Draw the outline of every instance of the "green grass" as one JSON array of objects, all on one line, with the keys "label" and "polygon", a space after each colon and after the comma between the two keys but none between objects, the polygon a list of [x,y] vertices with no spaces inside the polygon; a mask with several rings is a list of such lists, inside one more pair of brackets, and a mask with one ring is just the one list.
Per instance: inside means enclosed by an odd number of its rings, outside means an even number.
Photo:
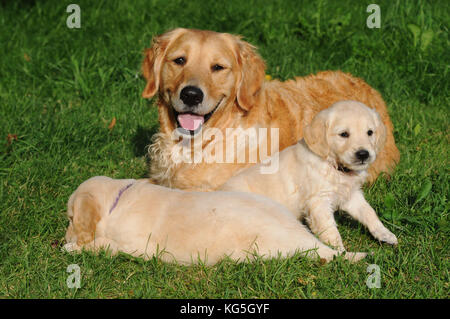
[{"label": "green grass", "polygon": [[[449,82],[448,1],[377,1],[381,8],[381,29],[366,28],[366,8],[371,1],[181,1],[77,1],[81,8],[81,29],[67,29],[66,24],[66,6],[74,1],[15,1],[0,5],[0,298],[91,298],[95,297],[202,298],[449,298]],[[338,215],[339,229],[349,250],[375,252],[365,262],[350,264],[340,259],[325,265],[301,258],[261,261],[249,264],[224,261],[213,267],[170,265],[156,260],[144,261],[124,255],[111,258],[104,254],[97,256],[90,254],[72,255],[61,252],[54,241],[62,242],[67,224],[65,210],[68,197],[81,182],[92,176],[105,175],[117,178],[139,178],[147,175],[145,147],[158,128],[156,107],[139,96],[145,84],[139,73],[143,49],[149,46],[152,36],[178,26],[213,30],[244,35],[248,41],[258,46],[272,76],[283,79],[329,69],[340,69],[360,77],[379,90],[387,102],[395,128],[395,137],[403,158],[391,180],[379,179],[373,187],[366,189],[366,196],[384,222],[400,239],[397,248],[377,243],[361,225],[342,215]],[[68,289],[66,284],[68,264],[79,264],[82,274],[81,289]],[[366,286],[367,264],[380,265],[382,289],[370,289]],[[113,129],[107,129],[114,116],[118,121]]]}]

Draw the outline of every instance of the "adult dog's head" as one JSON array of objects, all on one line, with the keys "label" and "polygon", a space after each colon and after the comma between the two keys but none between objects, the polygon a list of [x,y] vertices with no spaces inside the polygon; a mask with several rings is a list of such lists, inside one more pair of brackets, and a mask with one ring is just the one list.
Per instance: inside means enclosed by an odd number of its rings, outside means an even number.
[{"label": "adult dog's head", "polygon": [[142,94],[144,98],[150,98],[158,93],[160,101],[160,119],[161,129],[167,133],[177,128],[184,134],[192,135],[203,126],[225,128],[230,116],[236,116],[236,113],[249,111],[255,103],[255,97],[263,84],[265,67],[263,60],[255,53],[254,47],[231,34],[178,28],[154,38],[152,47],[146,50],[142,67],[147,83]]},{"label": "adult dog's head", "polygon": [[384,145],[386,134],[386,129],[377,112],[364,104],[356,101],[339,101],[327,109],[320,112],[315,116],[310,125],[305,128],[304,133],[305,142],[312,151],[321,157],[330,160],[336,167],[345,172],[364,170],[375,160],[377,155]]}]

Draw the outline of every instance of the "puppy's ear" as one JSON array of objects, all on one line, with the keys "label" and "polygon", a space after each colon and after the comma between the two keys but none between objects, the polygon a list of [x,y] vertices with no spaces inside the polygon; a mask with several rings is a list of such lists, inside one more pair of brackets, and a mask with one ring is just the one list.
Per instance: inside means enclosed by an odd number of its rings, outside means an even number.
[{"label": "puppy's ear", "polygon": [[306,143],[312,152],[323,158],[327,157],[329,153],[329,148],[327,136],[328,132],[328,128],[327,113],[322,111],[314,117],[312,121],[309,125],[304,128],[304,138]]},{"label": "puppy's ear", "polygon": [[160,81],[161,71],[162,64],[166,53],[167,49],[174,40],[185,31],[185,29],[177,28],[154,38],[153,41],[152,47],[144,51],[144,59],[142,65],[142,72],[147,82],[147,83],[142,94],[143,98],[150,98],[154,96],[158,90]]},{"label": "puppy's ear", "polygon": [[261,57],[255,52],[255,47],[237,37],[235,37],[237,51],[236,55],[238,64],[240,68],[240,74],[237,83],[237,101],[239,106],[245,111],[249,111],[256,102],[257,96],[263,84],[265,76],[265,64]]},{"label": "puppy's ear", "polygon": [[371,109],[374,120],[376,124],[375,133],[375,143],[374,147],[377,154],[381,151],[384,146],[386,139],[386,128],[380,117],[379,113],[374,110],[376,109]]},{"label": "puppy's ear", "polygon": [[70,225],[72,227],[71,232],[76,236],[77,240],[77,244],[80,245],[91,242],[94,238],[97,224],[101,217],[100,211],[100,207],[96,199],[89,193],[85,192],[80,194],[76,194],[73,200],[69,205],[72,204],[72,217]]}]

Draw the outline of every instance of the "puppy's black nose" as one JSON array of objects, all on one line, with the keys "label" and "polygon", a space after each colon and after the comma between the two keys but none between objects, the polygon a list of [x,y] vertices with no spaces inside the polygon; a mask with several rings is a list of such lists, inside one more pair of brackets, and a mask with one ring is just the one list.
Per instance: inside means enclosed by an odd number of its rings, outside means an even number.
[{"label": "puppy's black nose", "polygon": [[363,149],[364,150],[360,150],[355,153],[357,159],[361,161],[362,161],[366,160],[369,156],[369,152],[368,151]]},{"label": "puppy's black nose", "polygon": [[203,95],[204,97],[202,90],[197,87],[193,86],[187,86],[181,90],[180,94],[180,98],[184,103],[186,105],[191,107],[200,104],[203,100]]}]

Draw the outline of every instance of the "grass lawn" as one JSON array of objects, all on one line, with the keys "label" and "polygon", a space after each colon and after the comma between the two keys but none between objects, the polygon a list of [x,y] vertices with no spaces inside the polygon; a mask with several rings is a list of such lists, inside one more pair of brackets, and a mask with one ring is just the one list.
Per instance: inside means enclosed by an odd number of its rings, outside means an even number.
[{"label": "grass lawn", "polygon": [[[77,1],[81,8],[81,29],[69,29],[66,25],[68,1],[0,1],[0,298],[348,298],[449,298],[449,76],[448,1],[377,1],[381,9],[381,29],[369,29],[366,25],[368,1],[264,1],[250,0],[209,1],[203,0],[181,1]],[[381,93],[388,105],[395,128],[395,136],[402,158],[391,180],[381,178],[371,187],[365,189],[366,197],[381,217],[383,223],[400,238],[398,247],[380,244],[359,224],[340,214],[337,218],[345,246],[351,251],[373,251],[374,255],[355,265],[339,259],[323,266],[317,261],[297,258],[239,263],[226,260],[212,267],[202,265],[190,267],[163,263],[155,259],[146,262],[123,254],[112,258],[103,253],[98,256],[87,253],[72,255],[61,252],[60,247],[68,223],[65,213],[68,197],[82,181],[96,175],[105,175],[117,178],[141,178],[147,175],[148,162],[145,147],[158,129],[157,112],[152,102],[140,98],[145,83],[140,74],[143,48],[150,46],[152,36],[178,26],[240,34],[257,47],[267,63],[267,73],[276,78],[286,79],[329,69],[346,71],[364,79]],[[66,284],[69,264],[79,264],[81,271],[81,289],[69,289]],[[368,288],[366,284],[368,264],[378,264],[381,272],[381,288]],[[109,125],[115,117],[115,127]]]}]

